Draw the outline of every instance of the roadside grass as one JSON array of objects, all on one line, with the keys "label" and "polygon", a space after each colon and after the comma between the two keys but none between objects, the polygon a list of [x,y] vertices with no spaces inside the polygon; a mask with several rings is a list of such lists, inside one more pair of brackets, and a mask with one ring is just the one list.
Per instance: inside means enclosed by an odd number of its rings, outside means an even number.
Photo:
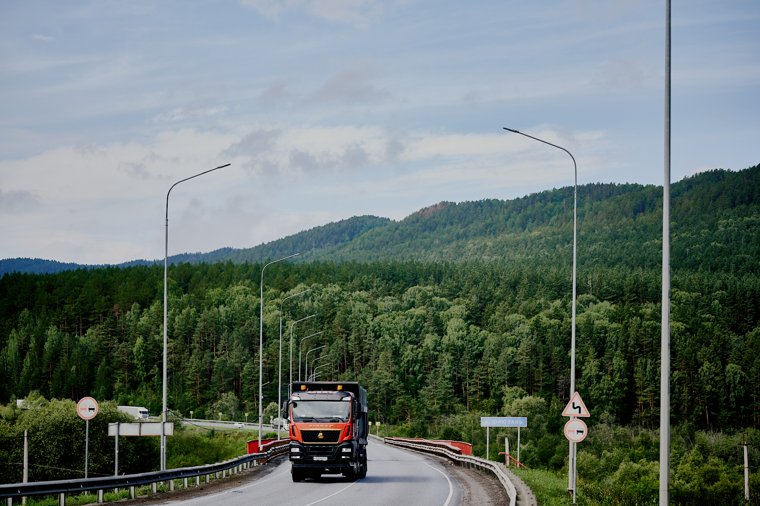
[{"label": "roadside grass", "polygon": [[[167,464],[169,469],[197,466],[225,461],[243,455],[247,452],[247,441],[259,438],[257,430],[239,429],[211,429],[187,424],[175,429],[175,435],[170,437],[167,449]],[[77,506],[97,503],[97,496],[94,492],[68,495],[65,500],[66,506]],[[26,504],[30,506],[58,506],[58,498],[53,496],[27,498]],[[126,487],[117,492],[109,491],[104,494],[104,502],[113,502],[129,498],[129,491]],[[137,497],[152,495],[152,486],[138,486],[136,492]],[[168,483],[161,483],[157,485],[157,492],[169,491]],[[276,434],[262,434],[263,438],[276,437]],[[183,487],[182,480],[176,480],[177,488]]]},{"label": "roadside grass", "polygon": [[169,439],[167,447],[167,465],[170,469],[208,464],[225,461],[242,455],[247,452],[247,442],[258,437],[257,431],[245,429],[210,429],[193,425],[185,424]]},{"label": "roadside grass", "polygon": [[[567,473],[563,472],[538,469],[517,469],[511,468],[512,472],[521,478],[532,491],[536,498],[538,504],[542,506],[563,506],[572,504],[572,499],[567,490]],[[581,489],[576,495],[576,503],[579,505],[591,505],[596,503],[588,501],[583,495]]]}]

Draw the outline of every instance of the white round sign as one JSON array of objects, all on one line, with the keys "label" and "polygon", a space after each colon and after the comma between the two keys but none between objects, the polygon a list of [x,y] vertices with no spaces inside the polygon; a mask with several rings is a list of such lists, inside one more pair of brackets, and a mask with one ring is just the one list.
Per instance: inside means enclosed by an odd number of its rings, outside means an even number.
[{"label": "white round sign", "polygon": [[564,435],[570,442],[577,443],[582,442],[588,434],[588,428],[584,421],[577,418],[572,418],[564,425]]},{"label": "white round sign", "polygon": [[93,398],[88,396],[88,397],[81,398],[77,404],[77,413],[79,417],[85,420],[91,420],[98,414],[99,408],[98,402]]}]

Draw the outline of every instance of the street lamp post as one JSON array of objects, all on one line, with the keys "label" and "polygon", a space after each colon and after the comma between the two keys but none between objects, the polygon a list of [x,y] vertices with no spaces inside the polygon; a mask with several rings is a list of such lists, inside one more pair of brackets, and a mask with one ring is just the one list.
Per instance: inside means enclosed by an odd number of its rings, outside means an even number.
[{"label": "street lamp post", "polygon": [[[577,280],[576,276],[577,268],[577,164],[575,158],[567,149],[539,138],[530,135],[511,128],[504,127],[505,130],[518,134],[556,148],[561,150],[568,154],[572,160],[574,167],[573,233],[572,288],[571,359],[571,366],[570,395],[571,399],[575,392],[576,332],[576,308]],[[569,464],[568,489],[572,492],[574,505],[576,502],[576,480],[577,476],[576,461],[576,444],[569,441]]]},{"label": "street lamp post", "polygon": [[306,381],[309,381],[308,368],[308,359],[309,353],[319,350],[326,347],[326,345],[321,345],[319,346],[311,349],[307,351],[305,361],[305,373],[304,375],[306,379]]},{"label": "street lamp post", "polygon": [[165,247],[163,301],[163,345],[162,412],[160,471],[166,470],[166,442],[165,425],[167,421],[168,403],[167,373],[168,361],[168,282],[168,231],[169,199],[172,189],[179,184],[217,170],[230,166],[229,163],[199,173],[178,181],[171,185],[166,195],[165,218]]},{"label": "street lamp post", "polygon": [[262,267],[260,275],[260,328],[259,351],[259,391],[258,414],[259,421],[258,434],[258,447],[261,448],[261,436],[263,425],[263,378],[262,374],[263,362],[263,317],[264,297],[263,293],[264,281],[264,271],[268,266],[288,259],[299,255],[299,253],[295,253],[267,263]]},{"label": "street lamp post", "polygon": [[302,338],[299,344],[299,355],[298,380],[301,381],[301,362],[302,352],[303,342],[307,339],[314,337],[323,333],[323,331],[319,331],[319,332],[314,333]]},{"label": "street lamp post", "polygon": [[[292,355],[293,347],[293,330],[295,325],[300,322],[307,320],[311,318],[316,317],[316,313],[308,316],[295,321],[296,322],[291,323],[290,332],[289,355],[289,389],[288,398],[292,393],[293,371],[293,359]],[[299,372],[300,374],[300,367]]]},{"label": "street lamp post", "polygon": [[670,269],[670,201],[671,159],[671,0],[666,0],[665,69],[664,160],[662,252],[661,323],[661,376],[660,380],[661,390],[660,402],[659,491],[659,505],[665,505],[669,503],[670,447],[670,377],[671,367],[670,344],[670,292],[671,288]]},{"label": "street lamp post", "polygon": [[312,373],[313,381],[316,381],[318,376],[317,375],[319,371],[331,365],[329,362],[324,362],[326,363],[321,364],[315,368],[314,369]]},{"label": "street lamp post", "polygon": [[329,365],[329,362],[323,364],[319,364],[321,360],[326,357],[324,355],[320,355],[314,358],[312,364],[312,370],[311,374],[306,377],[307,381],[314,381],[316,378],[316,371],[320,368],[326,365]]},{"label": "street lamp post", "polygon": [[[291,298],[302,295],[310,291],[309,289],[293,294],[282,299],[280,306],[279,331],[279,341],[278,364],[278,413],[282,406],[281,397],[282,390],[281,388],[282,342],[282,310],[285,301]],[[278,430],[278,440],[281,438],[281,418],[278,414],[278,424],[277,422]]]}]

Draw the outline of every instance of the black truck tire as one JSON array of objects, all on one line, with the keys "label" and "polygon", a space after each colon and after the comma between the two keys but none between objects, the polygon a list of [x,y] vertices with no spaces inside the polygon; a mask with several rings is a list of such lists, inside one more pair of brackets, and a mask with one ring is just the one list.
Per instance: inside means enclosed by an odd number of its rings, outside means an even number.
[{"label": "black truck tire", "polygon": [[295,482],[299,482],[303,480],[306,476],[306,474],[304,470],[298,468],[292,467],[291,469],[292,481]]},{"label": "black truck tire", "polygon": [[361,456],[360,460],[360,464],[359,479],[363,479],[366,477],[367,473],[368,466],[367,461],[367,456],[365,451]]}]

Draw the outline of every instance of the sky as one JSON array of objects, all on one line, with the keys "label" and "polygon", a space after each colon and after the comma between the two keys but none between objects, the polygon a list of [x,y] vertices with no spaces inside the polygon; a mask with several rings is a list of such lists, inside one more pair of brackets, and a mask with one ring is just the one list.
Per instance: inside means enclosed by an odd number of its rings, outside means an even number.
[{"label": "sky", "polygon": [[[579,185],[598,182],[664,184],[665,1],[644,0],[447,1],[443,0],[106,0],[88,1],[2,0],[0,12],[0,258],[39,258],[87,264],[119,263],[135,259],[163,259],[167,192],[175,182],[229,162],[230,166],[176,185],[169,196],[169,254],[251,247],[351,216],[370,215],[399,219],[436,202],[518,198],[536,192],[574,185],[572,160],[561,151],[502,129],[514,128],[567,148],[577,160]],[[760,161],[760,1],[673,0],[671,182],[712,168],[742,170]]]}]

